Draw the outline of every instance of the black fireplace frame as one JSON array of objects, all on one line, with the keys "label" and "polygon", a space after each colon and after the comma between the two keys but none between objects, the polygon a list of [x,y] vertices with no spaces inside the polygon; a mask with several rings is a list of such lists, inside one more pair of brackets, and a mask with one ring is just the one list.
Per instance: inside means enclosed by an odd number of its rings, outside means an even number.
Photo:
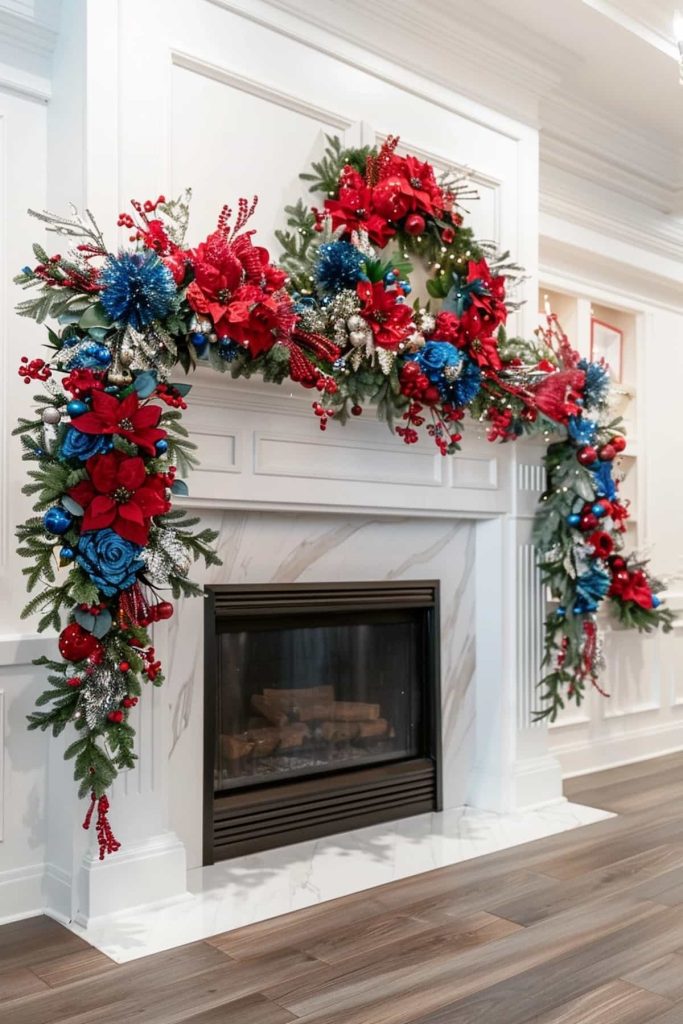
[{"label": "black fireplace frame", "polygon": [[[438,580],[399,581],[226,585],[207,585],[204,621],[204,754],[203,777],[203,865],[243,854],[442,809],[440,646],[440,585]],[[387,762],[371,767],[349,767],[297,780],[279,780],[256,786],[246,786],[229,794],[215,791],[214,775],[217,737],[215,712],[218,680],[219,653],[217,621],[228,620],[236,627],[267,616],[293,618],[309,612],[351,613],[366,610],[421,609],[425,611],[424,664],[426,683],[422,697],[427,756]],[[272,830],[272,822],[281,822],[280,832]]]}]

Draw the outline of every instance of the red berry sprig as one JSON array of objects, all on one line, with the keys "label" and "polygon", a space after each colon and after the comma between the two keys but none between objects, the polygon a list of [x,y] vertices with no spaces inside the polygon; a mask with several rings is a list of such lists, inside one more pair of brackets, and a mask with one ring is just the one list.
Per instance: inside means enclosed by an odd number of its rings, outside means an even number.
[{"label": "red berry sprig", "polygon": [[23,378],[24,383],[28,384],[33,380],[45,382],[53,375],[48,365],[43,359],[37,358],[29,361],[27,356],[21,357],[20,365],[17,372]]}]

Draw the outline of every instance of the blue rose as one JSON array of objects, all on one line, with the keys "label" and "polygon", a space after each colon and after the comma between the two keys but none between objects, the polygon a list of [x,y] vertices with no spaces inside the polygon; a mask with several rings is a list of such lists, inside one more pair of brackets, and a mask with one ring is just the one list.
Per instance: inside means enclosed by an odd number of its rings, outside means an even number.
[{"label": "blue rose", "polygon": [[60,455],[66,459],[78,459],[84,462],[94,455],[104,453],[111,449],[112,443],[110,436],[106,435],[93,435],[82,432],[73,427],[69,427],[60,449]]},{"label": "blue rose", "polygon": [[121,537],[111,529],[87,532],[80,537],[76,561],[90,577],[104,595],[111,596],[132,586],[136,579],[138,572],[144,568],[144,564],[140,558],[142,547]]},{"label": "blue rose", "polygon": [[432,383],[438,383],[442,382],[445,369],[450,366],[457,367],[464,357],[461,352],[448,342],[434,340],[427,342],[419,352],[408,358],[417,362],[421,369]]}]

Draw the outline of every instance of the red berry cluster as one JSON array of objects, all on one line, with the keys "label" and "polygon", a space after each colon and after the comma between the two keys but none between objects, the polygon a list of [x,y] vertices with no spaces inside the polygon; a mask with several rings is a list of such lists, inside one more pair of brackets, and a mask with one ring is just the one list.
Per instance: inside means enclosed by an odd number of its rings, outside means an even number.
[{"label": "red berry cluster", "polygon": [[92,605],[88,605],[87,603],[81,603],[79,607],[81,611],[91,614],[96,617],[103,611],[106,607],[104,603],[100,603]]},{"label": "red berry cluster", "polygon": [[142,655],[146,664],[144,669],[150,682],[154,682],[161,670],[161,662],[155,659],[155,650],[153,647],[149,647]]},{"label": "red berry cluster", "polygon": [[161,383],[157,387],[155,393],[164,403],[171,407],[183,410],[187,409],[187,404],[178,390],[172,385]]},{"label": "red berry cluster", "polygon": [[119,709],[108,712],[107,719],[111,722],[115,724],[119,724],[123,722],[125,715],[123,710]]},{"label": "red berry cluster", "polygon": [[428,404],[436,404],[440,398],[440,393],[438,389],[421,370],[417,362],[409,361],[402,366],[399,377],[401,393],[420,402]]},{"label": "red berry cluster", "polygon": [[313,402],[312,407],[316,416],[319,417],[319,424],[322,431],[326,430],[328,420],[334,416],[334,410],[331,409],[327,409],[318,402]]},{"label": "red berry cluster", "polygon": [[408,445],[417,443],[419,439],[418,428],[424,424],[425,420],[421,414],[423,407],[418,402],[412,401],[409,406],[407,411],[403,414],[402,418],[408,425],[404,427],[397,425],[396,430],[397,435],[402,438],[403,442]]},{"label": "red berry cluster", "polygon": [[323,392],[332,395],[338,392],[338,386],[332,377],[328,377],[321,374],[317,379],[315,383],[315,387],[319,392]]},{"label": "red berry cluster", "polygon": [[515,439],[516,435],[512,428],[513,414],[511,409],[499,410],[495,408],[491,408],[486,416],[492,424],[487,434],[487,439],[492,442],[498,439],[505,440]]},{"label": "red berry cluster", "polygon": [[[158,205],[165,203],[165,197],[161,194],[156,201],[147,200],[142,204],[136,200],[131,200],[131,204],[138,213],[151,213],[155,211]],[[130,229],[135,227],[135,222],[132,216],[126,212],[122,212],[118,217],[117,226]]]},{"label": "red berry cluster", "polygon": [[43,359],[37,358],[29,361],[27,356],[22,356],[17,375],[21,376],[26,384],[30,383],[33,380],[46,381],[53,375],[48,365]]}]

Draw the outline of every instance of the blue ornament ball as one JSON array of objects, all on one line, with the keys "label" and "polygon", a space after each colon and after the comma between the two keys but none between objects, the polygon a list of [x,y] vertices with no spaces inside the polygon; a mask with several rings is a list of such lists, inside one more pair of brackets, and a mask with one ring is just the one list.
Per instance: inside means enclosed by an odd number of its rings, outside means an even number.
[{"label": "blue ornament ball", "polygon": [[54,506],[47,510],[43,517],[43,523],[47,531],[56,535],[64,534],[71,526],[73,519],[72,515],[65,509],[60,506]]},{"label": "blue ornament ball", "polygon": [[88,411],[88,406],[82,401],[74,399],[67,403],[66,409],[69,416],[73,418],[82,415]]},{"label": "blue ornament ball", "polygon": [[412,290],[412,286],[408,280],[403,279],[398,282],[400,287],[404,292],[406,294],[410,294]]},{"label": "blue ornament ball", "polygon": [[97,367],[106,368],[110,365],[112,357],[108,348],[104,345],[97,343],[90,343],[85,348],[85,356],[94,363]]},{"label": "blue ornament ball", "polygon": [[64,561],[68,561],[72,560],[75,556],[75,552],[71,547],[67,546],[63,546],[60,550],[60,558]]},{"label": "blue ornament ball", "polygon": [[203,354],[208,344],[208,339],[205,334],[198,332],[190,334],[190,339],[196,350],[199,355]]},{"label": "blue ornament ball", "polygon": [[567,522],[569,526],[575,527],[579,525],[581,517],[578,513],[573,513],[567,516]]},{"label": "blue ornament ball", "polygon": [[603,505],[597,503],[592,506],[591,512],[598,518],[603,518],[606,514],[606,510]]},{"label": "blue ornament ball", "polygon": [[157,454],[161,455],[165,453],[168,449],[168,442],[164,439],[159,439],[155,444],[155,449]]},{"label": "blue ornament ball", "polygon": [[389,285],[393,284],[396,280],[396,274],[392,271],[388,271],[384,276],[384,280],[385,284]]},{"label": "blue ornament ball", "polygon": [[652,598],[652,607],[654,608],[658,608],[661,604],[661,600],[657,595],[653,595]]}]

